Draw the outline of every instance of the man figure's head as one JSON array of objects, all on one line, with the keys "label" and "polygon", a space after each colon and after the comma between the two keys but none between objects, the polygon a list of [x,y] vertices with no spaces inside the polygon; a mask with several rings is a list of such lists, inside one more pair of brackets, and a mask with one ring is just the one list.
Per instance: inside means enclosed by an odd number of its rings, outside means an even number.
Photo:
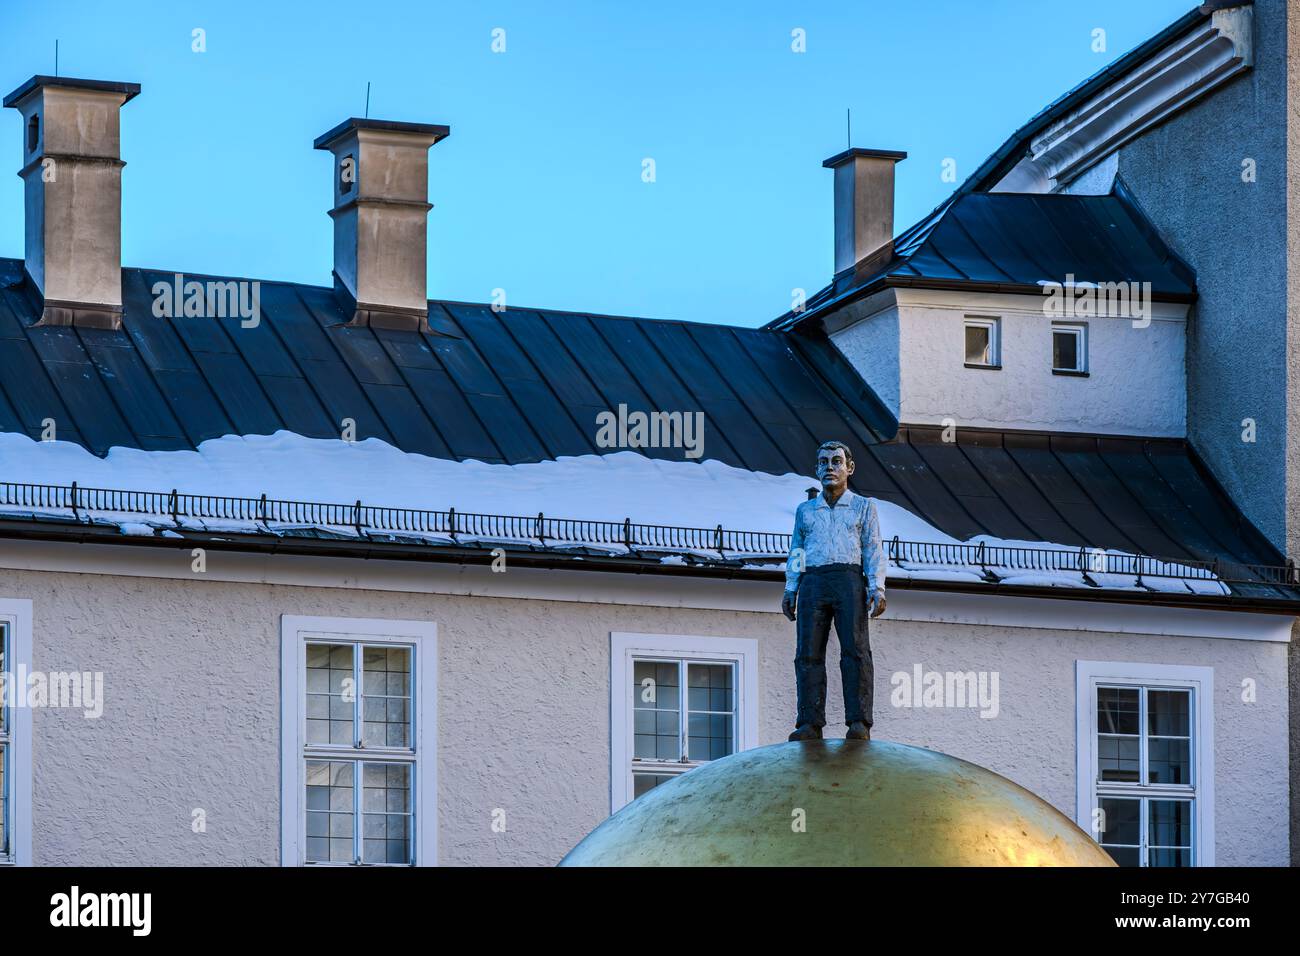
[{"label": "man figure's head", "polygon": [[818,448],[816,475],[822,485],[823,495],[832,500],[842,495],[847,488],[849,477],[854,473],[855,467],[851,452],[845,443],[838,441],[827,441]]}]

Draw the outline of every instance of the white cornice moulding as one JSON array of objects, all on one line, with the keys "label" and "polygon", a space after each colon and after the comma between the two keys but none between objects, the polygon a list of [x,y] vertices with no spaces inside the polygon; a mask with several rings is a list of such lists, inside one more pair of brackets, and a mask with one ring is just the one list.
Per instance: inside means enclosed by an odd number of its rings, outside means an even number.
[{"label": "white cornice moulding", "polygon": [[991,191],[1047,193],[1070,181],[1131,140],[1205,94],[1250,69],[1253,63],[1253,11],[1251,5],[1216,10],[1206,22],[1157,52],[1031,140],[1029,152]]},{"label": "white cornice moulding", "polygon": [[[631,574],[592,571],[515,568],[495,574],[487,563],[458,565],[395,560],[209,551],[203,579],[209,582],[383,591],[497,599],[526,599],[606,605],[779,614],[782,582]],[[959,624],[1132,634],[1289,642],[1296,615],[1255,611],[1120,604],[1063,598],[961,593],[898,588],[889,597],[888,623]],[[194,581],[190,550],[38,541],[0,539],[0,569]],[[29,586],[9,575],[8,591],[27,595]]]},{"label": "white cornice moulding", "polygon": [[[900,289],[894,303],[904,318],[911,309],[940,309],[972,314],[1015,315],[1050,318],[1044,311],[1045,293],[1029,295],[1014,293],[959,290]],[[1186,324],[1191,305],[1185,303],[1156,301],[1151,303],[1151,321],[1166,321]],[[1092,316],[1086,321],[1109,322],[1132,322],[1128,317]],[[1069,288],[1084,287],[1078,284]]]}]

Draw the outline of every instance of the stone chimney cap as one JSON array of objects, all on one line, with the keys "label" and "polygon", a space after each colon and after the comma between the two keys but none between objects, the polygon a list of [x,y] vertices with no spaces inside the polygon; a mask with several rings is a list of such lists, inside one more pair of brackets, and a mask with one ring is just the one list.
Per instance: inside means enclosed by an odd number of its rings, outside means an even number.
[{"label": "stone chimney cap", "polygon": [[316,138],[313,145],[315,149],[328,150],[336,141],[354,130],[381,130],[425,135],[432,138],[430,145],[450,136],[450,127],[445,125],[402,122],[358,118],[354,117],[346,120],[327,132]]},{"label": "stone chimney cap", "polygon": [[822,164],[824,168],[835,168],[856,157],[887,159],[901,161],[907,158],[908,154],[902,151],[883,150],[859,148],[850,148],[825,160]]},{"label": "stone chimney cap", "polygon": [[34,75],[3,99],[3,107],[12,107],[38,89],[44,87],[55,87],[119,93],[125,95],[123,104],[140,93],[142,87],[137,83],[82,79],[44,75]]}]

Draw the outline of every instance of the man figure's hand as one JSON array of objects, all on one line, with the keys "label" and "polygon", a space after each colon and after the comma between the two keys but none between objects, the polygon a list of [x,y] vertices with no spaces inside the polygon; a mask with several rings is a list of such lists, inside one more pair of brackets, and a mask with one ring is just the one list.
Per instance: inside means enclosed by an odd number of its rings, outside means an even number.
[{"label": "man figure's hand", "polygon": [[795,621],[796,617],[797,591],[784,591],[781,603],[781,608],[782,612],[787,619],[791,621]]},{"label": "man figure's hand", "polygon": [[872,619],[878,617],[886,610],[886,599],[883,591],[875,591],[870,594],[868,599],[869,615]]}]

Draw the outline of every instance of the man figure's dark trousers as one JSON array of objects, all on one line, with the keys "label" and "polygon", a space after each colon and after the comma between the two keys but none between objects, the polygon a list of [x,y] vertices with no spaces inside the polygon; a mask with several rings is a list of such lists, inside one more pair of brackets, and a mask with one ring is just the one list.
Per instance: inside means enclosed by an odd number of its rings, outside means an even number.
[{"label": "man figure's dark trousers", "polygon": [[860,721],[872,726],[874,670],[869,642],[867,601],[862,567],[850,564],[813,566],[804,570],[799,580],[796,615],[797,644],[795,663],[798,707],[796,724],[824,727],[826,688],[825,653],[832,621],[840,644],[840,664],[845,704],[845,725]]}]

